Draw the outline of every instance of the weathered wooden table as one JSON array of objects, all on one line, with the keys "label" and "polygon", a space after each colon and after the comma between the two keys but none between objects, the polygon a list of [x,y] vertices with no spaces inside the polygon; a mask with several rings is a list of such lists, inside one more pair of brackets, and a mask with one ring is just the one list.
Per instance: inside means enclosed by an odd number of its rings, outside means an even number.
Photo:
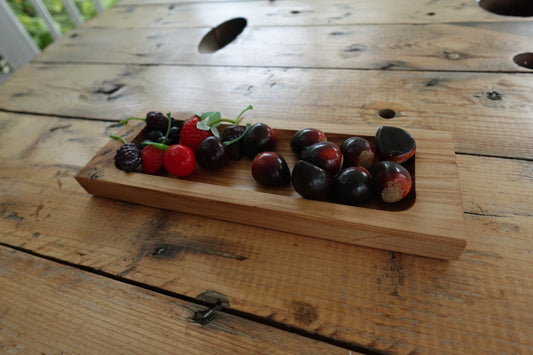
[{"label": "weathered wooden table", "polygon": [[[206,1],[125,0],[56,42],[0,86],[0,353],[320,353],[533,353],[533,162],[533,23],[530,17],[499,16],[481,8],[473,1],[283,1]],[[232,116],[251,103],[255,109],[246,114],[249,122],[260,120],[278,127],[325,125],[396,125],[404,128],[445,131],[453,133],[466,233],[467,247],[458,259],[448,261],[342,243],[91,196],[73,178],[119,128],[118,120],[152,110],[180,113],[215,110]],[[236,17],[247,20],[243,32],[223,48],[200,54],[198,46],[210,29]],[[211,315],[204,314],[218,303]]]}]

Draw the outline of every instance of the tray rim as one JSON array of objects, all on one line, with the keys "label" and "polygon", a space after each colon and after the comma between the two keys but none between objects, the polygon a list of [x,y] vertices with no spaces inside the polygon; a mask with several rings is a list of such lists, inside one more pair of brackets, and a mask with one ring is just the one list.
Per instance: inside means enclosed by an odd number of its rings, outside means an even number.
[{"label": "tray rim", "polygon": [[[408,130],[417,140],[416,168],[417,178],[417,193],[415,203],[406,210],[398,211],[379,210],[362,207],[341,205],[330,202],[309,200],[257,191],[234,189],[232,196],[227,193],[228,187],[200,182],[134,172],[128,173],[112,168],[99,166],[99,157],[117,149],[122,144],[111,139],[80,171],[75,178],[85,190],[93,195],[148,205],[154,207],[189,213],[286,232],[299,234],[342,242],[444,259],[455,259],[459,257],[466,246],[463,211],[456,163],[451,132],[419,130]],[[459,201],[462,210],[455,216],[457,225],[450,226],[451,231],[445,229],[427,229],[417,232],[410,223],[401,220],[413,221],[413,217],[426,207],[424,188],[420,190],[419,164],[426,159],[425,145],[420,146],[417,137],[422,135],[436,138],[453,148],[448,153],[448,163],[453,157],[458,195],[454,198]],[[367,125],[360,127],[348,126],[350,133],[346,133],[346,126],[332,125],[319,125],[315,127],[330,133],[349,135],[357,131],[357,135],[369,136],[378,129]],[[185,199],[189,204],[177,206],[164,200],[140,201],[132,197],[134,192],[149,191],[160,198],[159,186],[165,186],[166,200]],[[125,125],[118,134],[129,142],[136,138],[145,125],[142,121]],[[243,207],[247,208],[248,214],[265,216],[264,212],[271,213],[264,222],[250,222],[234,216],[229,212]],[[441,252],[428,252],[424,250],[428,243],[436,243],[454,249]],[[272,225],[272,222],[282,220],[286,214],[299,222],[292,222],[294,226]],[[226,212],[219,215],[213,212],[213,207],[197,210],[200,204],[207,201],[213,205],[225,206],[216,210]],[[310,233],[308,229],[303,233],[298,233],[295,226],[312,223],[318,229]],[[356,230],[363,234],[359,237],[348,235],[331,235],[337,232],[347,233]],[[281,128],[271,125],[274,129],[293,130],[303,128],[285,128],[292,125],[288,124]],[[380,221],[387,220],[389,224],[384,226]],[[199,191],[209,191],[204,195],[198,194]],[[238,198],[245,193],[248,199]],[[327,231],[332,228],[335,232]],[[171,180],[172,186],[167,184]]]}]

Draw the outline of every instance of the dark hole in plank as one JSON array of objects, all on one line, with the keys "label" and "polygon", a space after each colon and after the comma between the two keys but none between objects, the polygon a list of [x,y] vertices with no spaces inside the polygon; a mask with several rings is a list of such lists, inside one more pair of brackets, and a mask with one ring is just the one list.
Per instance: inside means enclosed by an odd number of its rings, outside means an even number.
[{"label": "dark hole in plank", "polygon": [[533,16],[533,1],[529,0],[478,0],[479,6],[486,10],[495,14],[506,16],[510,16],[525,17]]},{"label": "dark hole in plank", "polygon": [[513,61],[518,65],[525,68],[529,69],[533,69],[533,53],[523,53],[516,55],[513,57]]},{"label": "dark hole in plank", "polygon": [[210,31],[203,37],[198,46],[198,51],[203,54],[213,53],[219,50],[235,40],[238,35],[242,32],[247,25],[247,20],[244,18],[234,18],[223,23],[217,26]]}]

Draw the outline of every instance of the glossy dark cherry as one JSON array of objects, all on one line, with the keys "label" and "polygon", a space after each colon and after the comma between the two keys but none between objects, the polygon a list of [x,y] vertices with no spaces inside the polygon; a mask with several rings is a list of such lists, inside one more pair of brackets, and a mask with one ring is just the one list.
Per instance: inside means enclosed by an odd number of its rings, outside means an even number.
[{"label": "glossy dark cherry", "polygon": [[344,157],[343,168],[353,167],[357,166],[361,166],[368,170],[375,163],[376,157],[375,151],[373,145],[367,140],[361,137],[351,137],[346,139],[340,147]]},{"label": "glossy dark cherry", "polygon": [[267,125],[263,123],[254,123],[248,130],[245,135],[243,139],[243,153],[250,159],[254,159],[257,154],[264,151],[273,151],[276,145],[276,138],[275,133],[273,129]]},{"label": "glossy dark cherry", "polygon": [[342,152],[339,146],[333,142],[323,141],[308,146],[303,149],[300,155],[300,159],[306,161],[323,169],[330,174],[335,175],[339,173],[342,168],[343,160]]},{"label": "glossy dark cherry", "polygon": [[315,143],[327,140],[325,133],[320,130],[313,128],[305,128],[296,132],[291,139],[290,144],[292,150],[298,157],[302,150],[306,147]]},{"label": "glossy dark cherry", "polygon": [[308,199],[321,200],[326,200],[332,188],[333,180],[333,176],[321,168],[303,160],[299,160],[295,165],[292,172],[292,185],[295,191],[303,197]]},{"label": "glossy dark cherry", "polygon": [[391,203],[400,201],[408,195],[412,187],[412,177],[406,168],[400,164],[390,161],[382,161],[375,164],[374,165],[371,170],[373,190],[384,202]]},{"label": "glossy dark cherry", "polygon": [[203,168],[211,170],[219,169],[223,167],[227,164],[229,160],[229,156],[227,152],[226,147],[219,138],[214,136],[210,136],[203,140],[198,147],[195,153],[197,163]]},{"label": "glossy dark cherry", "polygon": [[275,152],[268,151],[259,153],[253,160],[251,169],[252,175],[257,182],[263,185],[270,186],[283,186],[289,184],[291,175],[290,170],[284,158]]}]

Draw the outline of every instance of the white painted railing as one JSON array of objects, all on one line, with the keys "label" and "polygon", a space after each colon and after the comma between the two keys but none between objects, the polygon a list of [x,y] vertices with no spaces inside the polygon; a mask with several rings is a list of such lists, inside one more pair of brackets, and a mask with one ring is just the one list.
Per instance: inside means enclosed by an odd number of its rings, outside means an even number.
[{"label": "white painted railing", "polygon": [[[34,58],[40,51],[21,23],[18,20],[6,0],[0,0],[0,54],[8,64],[12,73]],[[51,36],[55,39],[60,37],[61,33],[57,24],[44,4],[41,0],[30,0],[36,12],[45,22],[50,32]],[[62,0],[66,9],[76,26],[83,23],[83,19],[78,9],[72,0]],[[92,0],[93,3],[98,13],[105,11],[100,0]],[[0,83],[8,76],[0,74]]]}]

